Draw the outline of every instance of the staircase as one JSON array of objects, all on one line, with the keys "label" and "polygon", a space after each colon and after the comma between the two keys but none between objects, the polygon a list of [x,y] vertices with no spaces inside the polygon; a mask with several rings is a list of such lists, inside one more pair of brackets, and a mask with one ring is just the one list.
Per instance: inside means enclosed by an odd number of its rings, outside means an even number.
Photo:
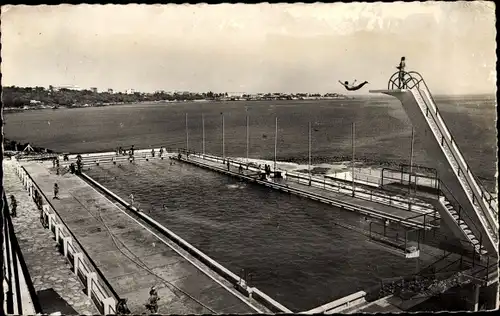
[{"label": "staircase", "polygon": [[415,129],[421,136],[428,152],[434,159],[435,168],[439,173],[439,177],[448,189],[444,193],[444,197],[438,201],[440,212],[447,217],[449,225],[453,226],[455,233],[462,241],[464,236],[473,243],[480,254],[486,251],[491,255],[498,256],[498,207],[496,199],[490,194],[473,174],[459,149],[457,144],[446,125],[423,78],[417,72],[406,72],[404,79],[406,89],[401,89],[399,85],[394,84],[394,78],[399,78],[399,73],[395,73],[389,82],[388,90],[377,90],[371,92],[379,92],[393,96],[400,100]]},{"label": "staircase", "polygon": [[486,249],[481,244],[479,239],[475,235],[464,220],[461,219],[461,215],[449,201],[444,197],[439,197],[439,201],[449,214],[449,215],[464,234],[464,236],[473,246],[475,250],[478,254],[483,255],[487,254]]},{"label": "staircase", "polygon": [[429,126],[438,142],[440,143],[442,151],[446,157],[462,188],[469,203],[463,203],[465,207],[468,204],[478,216],[481,224],[488,232],[488,236],[496,245],[498,242],[498,215],[494,207],[486,201],[485,196],[484,189],[480,188],[474,178],[470,169],[459,150],[457,145],[447,128],[439,113],[435,104],[427,89],[419,89],[419,87],[413,87],[411,91],[421,110],[424,114],[427,120]]}]

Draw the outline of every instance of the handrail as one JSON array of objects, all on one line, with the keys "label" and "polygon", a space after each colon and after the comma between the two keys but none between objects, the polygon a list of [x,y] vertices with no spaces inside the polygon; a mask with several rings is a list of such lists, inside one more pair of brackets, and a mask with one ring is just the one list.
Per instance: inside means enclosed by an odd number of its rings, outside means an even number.
[{"label": "handrail", "polygon": [[[445,131],[450,138],[450,142],[455,143],[456,150],[462,163],[466,166],[466,171],[470,173],[472,180],[475,181],[477,186],[478,186],[482,194],[487,194],[491,197],[489,201],[486,199],[491,208],[491,200],[495,198],[489,192],[484,189],[484,185],[477,176],[473,174],[467,162],[466,162],[462,153],[448,129],[445,123],[434,99],[426,83],[423,78],[418,72],[410,71],[409,74],[414,73],[422,78],[419,82],[421,81],[424,85],[426,89],[428,96],[431,100],[435,106],[436,113],[441,120],[443,124],[442,124]],[[481,186],[477,185],[477,181],[481,184]]]},{"label": "handrail", "polygon": [[[478,238],[479,244],[479,253],[483,247],[483,236],[480,229],[477,226],[475,222],[467,213],[463,211],[463,207],[461,205],[444,182],[440,181],[439,182],[438,197],[443,196],[454,208],[458,215],[457,225],[460,220],[463,220],[463,213],[467,217],[472,224],[475,230],[474,233],[475,237]],[[443,190],[442,189],[444,188],[448,194],[448,197]],[[450,196],[454,200],[452,201],[448,200]],[[466,223],[469,227],[470,227],[470,223]],[[479,236],[475,235],[479,232]],[[469,241],[471,244],[473,242]],[[475,245],[472,246],[475,247]]]},{"label": "handrail", "polygon": [[[365,194],[369,194],[369,195],[401,203],[412,204],[410,205],[418,206],[424,208],[428,208],[429,206],[423,203],[413,201],[409,203],[404,197],[396,195],[397,196],[385,195],[380,192],[383,190],[371,189],[366,189],[360,190],[355,188],[354,191]],[[345,186],[335,182],[339,182],[329,176],[325,176],[325,178],[330,178],[333,182],[329,181],[329,182],[322,181],[319,179],[312,177],[311,178],[303,176],[298,173],[294,172],[286,172],[287,177],[291,177],[304,180],[313,182],[324,186],[327,185],[330,187],[334,187],[344,189],[352,191],[352,187]],[[389,205],[394,206],[391,202]],[[403,208],[407,210],[409,209]],[[414,212],[410,210],[409,211]]]},{"label": "handrail", "polygon": [[31,176],[22,165],[21,168],[31,181],[31,182],[38,190],[41,195],[57,216],[62,225],[64,226],[71,236],[73,241],[75,242],[83,253],[85,257],[90,263],[90,264],[97,273],[99,277],[104,283],[116,300],[118,302],[120,298],[119,294],[115,291],[111,285],[105,277],[102,272],[95,263],[85,249],[74,235],[72,231],[71,231],[58,213],[56,209],[52,204],[45,194]]},{"label": "handrail", "polygon": [[[20,248],[10,216],[10,211],[5,191],[3,190],[3,210],[2,208],[3,225],[5,225],[5,229],[8,230],[9,234],[7,241],[10,241],[10,247],[6,245],[5,246],[6,251],[12,250],[12,258],[14,261],[15,274],[17,271],[17,263],[18,261],[24,278],[35,313],[41,313],[42,309],[28,269],[24,257]],[[20,280],[19,274],[15,278],[18,303],[18,314],[23,314],[21,299],[22,299],[20,289],[19,278]],[[12,276],[9,276],[9,283],[12,282]],[[10,266],[10,262],[3,263]]]},{"label": "handrail", "polygon": [[[484,193],[474,180],[474,177],[468,165],[465,161],[456,143],[446,127],[435,102],[422,76],[416,72],[410,72],[419,76],[420,80],[415,79],[411,74],[405,72],[404,75],[408,75],[410,78],[406,80],[406,82],[415,81],[413,86],[408,88],[412,89],[417,86],[416,90],[427,110],[426,119],[432,119],[437,128],[438,131],[441,135],[441,146],[444,146],[443,142],[446,140],[446,144],[449,148],[450,155],[452,156],[447,158],[449,159],[453,158],[457,166],[458,170],[453,169],[460,181],[460,171],[464,172],[462,165],[465,165],[467,176],[462,177],[465,181],[462,185],[467,184],[471,192],[464,188],[465,192],[467,196],[471,195],[472,205],[476,206],[475,202],[478,198],[491,207],[484,209],[480,201],[478,204],[478,211],[479,219],[482,223],[485,219],[487,223],[482,224],[489,228],[493,227],[490,233],[495,243],[498,237],[495,233],[497,230],[498,222],[491,213],[496,213],[494,209],[491,205],[491,200],[487,203],[484,197]],[[425,88],[424,92],[433,104],[430,118],[428,117],[429,109],[429,104],[425,101],[419,88],[420,81],[424,84]],[[391,78],[389,82],[389,89],[392,82],[394,85],[393,78],[396,74],[399,76],[400,72],[396,72]],[[481,194],[477,196],[474,190],[479,190]],[[469,176],[474,183],[474,185],[470,184]],[[455,152],[459,155],[461,159],[457,159]],[[415,91],[411,92],[416,96]],[[447,142],[451,141],[451,145]]]},{"label": "handrail", "polygon": [[[383,167],[381,173],[382,177],[382,181],[384,179],[397,180],[403,183],[401,179],[400,178],[384,177],[384,171],[388,171],[392,173],[411,175],[410,174],[409,172],[404,172],[404,171],[389,167]],[[425,175],[418,175],[418,178],[423,179],[421,178],[436,182],[436,184],[439,180],[439,179],[436,175],[436,177]],[[437,189],[437,187],[432,187],[433,189]],[[413,174],[417,174],[414,171]],[[409,180],[409,183],[411,183],[411,180]]]},{"label": "handrail", "polygon": [[[487,227],[489,226],[493,228],[491,233],[494,238],[497,239],[499,238],[494,234],[496,221],[493,218],[493,223],[490,222],[491,214],[491,210],[487,208],[485,210],[481,203],[476,204],[475,201],[477,201],[477,196],[474,192],[474,188],[469,181],[468,177],[464,176],[465,183],[462,183],[463,186],[468,185],[471,192],[469,194],[468,189],[464,187],[464,190],[467,196],[471,195],[472,200],[472,204],[475,207],[479,207],[477,211],[481,222],[486,221],[483,225]],[[459,172],[463,170],[453,151],[448,143],[445,144],[449,147],[449,151],[452,157],[450,157],[447,159],[453,158],[457,164],[458,171],[452,168],[454,172],[456,172],[457,177],[461,180]],[[431,117],[438,130],[441,135],[441,141],[443,142],[445,139],[443,132],[439,124],[437,123],[435,118],[434,118],[431,113]],[[417,90],[428,110],[428,106],[421,96],[420,90]],[[436,137],[439,135],[435,135]],[[441,145],[444,146],[444,144]]]},{"label": "handrail", "polygon": [[[414,84],[407,88],[411,89],[415,87],[419,88],[421,83],[423,83],[429,98],[433,102],[436,115],[440,120],[445,130],[445,134],[441,130],[441,126],[438,124],[436,124],[440,130],[441,134],[444,135],[449,136],[451,142],[455,144],[454,148],[460,157],[460,161],[454,156],[457,163],[461,163],[466,166],[466,171],[471,177],[477,187],[481,193],[481,198],[484,198],[484,194],[489,196],[485,199],[490,207],[494,207],[493,206],[490,201],[497,200],[494,196],[486,190],[484,185],[477,176],[472,173],[470,168],[463,157],[463,155],[457,145],[455,141],[444,122],[444,121],[435,101],[428,87],[421,74],[415,71],[411,71],[407,72],[404,72],[402,77],[406,79],[403,85],[407,85],[409,82]],[[396,83],[395,76],[399,80],[401,72],[396,72],[390,77],[388,84],[388,89],[390,90],[396,87],[399,89],[402,87]],[[419,79],[413,77],[412,74],[413,74],[421,78]],[[453,151],[451,150],[452,154],[454,155]],[[480,185],[476,184],[479,183]]]},{"label": "handrail", "polygon": [[[388,219],[392,221],[400,223],[404,223],[408,226],[417,227],[426,227],[421,223],[413,221],[407,221],[404,219],[385,213],[381,214],[381,213],[368,207],[360,206],[355,204],[355,208],[363,210],[368,210],[372,213],[377,213],[378,216]],[[301,194],[309,197],[313,197],[317,199],[323,200],[327,200],[336,201],[331,198],[326,198],[322,196],[315,193],[308,192],[304,190],[296,188],[288,188],[287,186],[277,183],[273,182],[272,185],[277,186],[275,187],[282,188],[288,190],[293,190]],[[198,164],[206,166],[212,169],[220,170],[221,168],[207,165],[202,162],[198,162]],[[349,203],[344,201],[343,204],[348,205],[352,207],[353,205]],[[241,177],[256,180],[244,175]],[[223,160],[217,157],[214,157],[214,159]],[[421,214],[418,216],[422,216],[426,214]],[[255,181],[260,182],[260,179]],[[230,161],[228,158],[226,161]],[[242,162],[241,165],[245,165]]]},{"label": "handrail", "polygon": [[[436,103],[433,98],[423,78],[422,81],[426,89],[426,94],[434,104],[435,111],[436,117],[435,122],[441,124],[436,124],[440,131],[443,137],[444,135],[448,136],[451,143],[450,149],[455,149],[456,152],[459,158],[455,157],[455,153],[451,150],[450,151],[457,162],[459,164],[465,165],[466,171],[471,178],[474,185],[478,188],[481,193],[481,198],[483,198],[489,203],[487,203],[490,207],[494,207],[491,204],[491,194],[485,190],[484,191],[484,186],[482,187],[477,184],[477,178],[472,172],[468,164],[465,160],[463,155],[460,150],[456,142],[447,127],[438,108]],[[484,197],[485,192],[490,196],[490,200]],[[473,187],[466,177],[468,185]],[[459,168],[464,168],[459,165]]]},{"label": "handrail", "polygon": [[[397,204],[392,205],[391,201],[399,203],[404,203],[413,205],[419,207],[428,209],[430,206],[423,203],[417,202],[410,202],[405,201],[403,197],[396,197],[384,195],[378,190],[374,189],[356,190],[355,188],[355,192],[359,192],[359,194],[365,194],[388,200],[390,201],[389,204],[395,207],[403,209],[408,210],[406,207],[404,208],[397,206]],[[327,182],[319,179],[315,177],[310,178],[302,175],[296,172],[290,171],[292,172],[285,171],[286,176],[304,180],[309,182],[310,181],[324,187],[327,185],[332,188],[343,189],[347,191],[348,187],[336,182],[340,182],[342,180],[336,180],[332,178]],[[199,156],[199,158],[205,159],[209,158],[217,161],[232,162],[232,164],[239,164],[246,167],[250,167],[254,164],[231,160],[230,158],[223,159],[219,157],[207,154],[203,154],[193,151],[189,151],[191,155]],[[186,150],[182,148],[179,148],[178,151],[185,154]],[[373,201],[379,203],[386,205],[387,204],[380,201]],[[410,209],[409,211],[421,214],[420,212],[414,211]],[[353,189],[349,188],[350,192]]]},{"label": "handrail", "polygon": [[[423,83],[425,88],[424,92],[428,98],[432,101],[432,108],[436,111],[431,111],[431,116],[441,134],[442,140],[446,139],[445,136],[447,136],[451,142],[451,146],[447,144],[450,149],[449,150],[457,164],[458,169],[457,172],[459,178],[460,172],[464,169],[461,164],[465,166],[466,172],[470,177],[474,185],[470,184],[468,177],[463,177],[471,189],[473,204],[475,199],[477,197],[474,192],[474,188],[480,192],[480,198],[483,199],[491,208],[484,211],[481,203],[478,203],[481,208],[487,215],[492,208],[495,213],[497,213],[490,202],[494,199],[490,193],[484,190],[484,186],[480,187],[477,183],[476,179],[469,166],[463,157],[463,155],[443,120],[442,116],[432,95],[423,77],[418,72],[410,71],[403,74],[410,77],[404,82],[416,81],[409,89],[416,87],[418,92],[425,104],[428,111],[429,105],[425,101],[420,91],[420,83]],[[394,83],[392,78],[396,75],[400,76],[398,71],[391,78],[389,82],[389,89],[391,83]],[[411,75],[414,74],[421,78],[418,80]],[[489,196],[489,200],[483,196],[486,194]],[[455,154],[455,150],[459,157],[457,158]],[[435,119],[433,115],[437,115]]]}]

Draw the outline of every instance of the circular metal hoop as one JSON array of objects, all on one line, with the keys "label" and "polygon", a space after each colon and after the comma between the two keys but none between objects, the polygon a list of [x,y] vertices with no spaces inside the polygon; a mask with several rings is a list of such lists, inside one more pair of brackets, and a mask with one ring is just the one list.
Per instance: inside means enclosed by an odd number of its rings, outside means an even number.
[{"label": "circular metal hoop", "polygon": [[389,80],[388,85],[388,90],[411,89],[415,87],[418,88],[420,83],[423,79],[419,73],[412,71],[408,72],[397,72],[393,74]]}]

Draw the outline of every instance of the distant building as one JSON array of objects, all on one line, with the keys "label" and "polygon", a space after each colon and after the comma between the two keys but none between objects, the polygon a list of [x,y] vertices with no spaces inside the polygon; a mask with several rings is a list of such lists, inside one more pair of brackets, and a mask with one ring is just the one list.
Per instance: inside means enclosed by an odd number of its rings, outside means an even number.
[{"label": "distant building", "polygon": [[81,91],[82,89],[80,87],[73,85],[65,85],[61,86],[55,87],[52,89],[55,91],[60,91],[62,89],[73,90],[77,91]]},{"label": "distant building", "polygon": [[90,89],[93,93],[97,93],[97,88],[95,87],[91,87]]},{"label": "distant building", "polygon": [[107,92],[111,94],[113,94],[113,89],[108,89]]},{"label": "distant building", "polygon": [[126,94],[134,94],[135,92],[135,90],[133,89],[128,89],[127,91],[126,89]]},{"label": "distant building", "polygon": [[227,92],[227,96],[230,97],[244,97],[242,96],[246,93],[242,92]]}]

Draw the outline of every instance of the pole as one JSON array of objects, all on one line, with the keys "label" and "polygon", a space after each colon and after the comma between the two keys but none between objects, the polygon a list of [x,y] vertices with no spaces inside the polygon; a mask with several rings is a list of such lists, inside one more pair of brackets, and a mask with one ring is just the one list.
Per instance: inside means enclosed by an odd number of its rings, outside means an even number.
[{"label": "pole", "polygon": [[188,115],[186,112],[185,116],[186,126],[186,153],[188,153],[189,149],[189,142],[188,125]]},{"label": "pole", "polygon": [[225,143],[224,126],[224,117],[223,113],[221,113],[222,117],[222,157],[224,161],[225,158]]},{"label": "pole", "polygon": [[204,115],[202,112],[202,151],[204,157],[205,154],[205,130],[204,119]]},{"label": "pole", "polygon": [[411,179],[413,171],[413,160],[414,142],[414,129],[412,126],[411,141],[410,159],[410,163],[409,184],[409,193],[411,193]]},{"label": "pole", "polygon": [[309,142],[308,143],[309,151],[308,149],[309,161],[308,166],[309,178],[309,182],[311,182],[311,122],[309,122],[308,127]]},{"label": "pole", "polygon": [[249,122],[248,109],[246,109],[247,113],[246,118],[246,144],[247,142],[246,151],[246,160],[248,166],[249,160]]},{"label": "pole", "polygon": [[274,162],[274,171],[276,171],[276,167],[277,153],[277,145],[278,129],[278,119],[276,116],[275,133],[275,145]]},{"label": "pole", "polygon": [[354,198],[355,194],[355,170],[354,166],[355,158],[355,124],[353,121],[352,126],[352,195]]}]

